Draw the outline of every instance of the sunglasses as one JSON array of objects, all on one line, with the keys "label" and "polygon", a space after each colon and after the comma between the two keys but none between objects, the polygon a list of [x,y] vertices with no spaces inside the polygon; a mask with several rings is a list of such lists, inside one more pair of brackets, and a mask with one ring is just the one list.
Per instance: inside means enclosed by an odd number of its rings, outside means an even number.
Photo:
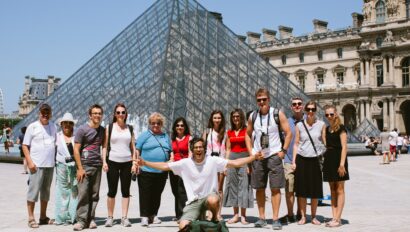
[{"label": "sunglasses", "polygon": [[258,101],[256,102],[260,102],[265,101],[266,102],[268,98],[260,98],[256,100]]},{"label": "sunglasses", "polygon": [[334,113],[328,113],[330,114],[325,114],[326,117],[333,117],[334,115]]},{"label": "sunglasses", "polygon": [[316,108],[306,108],[306,112],[316,112]]},{"label": "sunglasses", "polygon": [[183,128],[184,126],[184,124],[178,124],[177,123],[176,128],[180,127]]},{"label": "sunglasses", "polygon": [[126,111],[116,111],[117,116],[118,115],[122,115],[120,114],[125,115],[126,113]]},{"label": "sunglasses", "polygon": [[294,107],[297,106],[301,106],[302,104],[302,102],[296,102],[292,103],[293,108]]},{"label": "sunglasses", "polygon": [[72,126],[75,124],[73,122],[69,121],[62,121],[64,122],[60,122],[64,125],[68,125]]}]

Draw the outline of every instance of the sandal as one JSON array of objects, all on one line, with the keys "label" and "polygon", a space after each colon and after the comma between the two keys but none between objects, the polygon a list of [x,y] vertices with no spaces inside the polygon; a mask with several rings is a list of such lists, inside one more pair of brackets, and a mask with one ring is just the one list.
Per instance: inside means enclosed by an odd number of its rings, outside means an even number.
[{"label": "sandal", "polygon": [[43,219],[40,218],[39,221],[39,225],[50,225],[54,224],[55,220],[53,219],[51,219],[47,217]]},{"label": "sandal", "polygon": [[242,225],[246,225],[250,224],[247,220],[246,222],[246,217],[242,216],[241,217],[241,223]]},{"label": "sandal", "polygon": [[302,217],[298,222],[297,224],[299,225],[303,225],[306,224],[306,218],[304,217]]},{"label": "sandal", "polygon": [[311,222],[312,224],[317,225],[321,225],[321,223],[316,217],[312,219]]},{"label": "sandal", "polygon": [[31,228],[39,228],[39,224],[34,220],[36,219],[31,219],[33,220],[29,220],[28,223],[28,227]]},{"label": "sandal", "polygon": [[233,224],[238,222],[239,220],[239,218],[234,216],[235,217],[233,217],[226,222],[229,224]]},{"label": "sandal", "polygon": [[331,221],[328,225],[327,223],[327,227],[333,228],[334,227],[340,227],[342,225],[340,221],[336,220]]}]

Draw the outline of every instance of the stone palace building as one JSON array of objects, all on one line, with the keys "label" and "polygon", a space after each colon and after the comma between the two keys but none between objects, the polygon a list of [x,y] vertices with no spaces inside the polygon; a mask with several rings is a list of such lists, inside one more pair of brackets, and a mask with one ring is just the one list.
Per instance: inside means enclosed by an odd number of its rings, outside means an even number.
[{"label": "stone palace building", "polygon": [[263,28],[262,33],[247,32],[247,43],[252,47],[268,61],[321,105],[330,104],[335,104],[345,124],[352,131],[366,118],[372,122],[380,129],[386,127],[390,130],[397,127],[400,132],[410,133],[410,87],[409,83],[410,71],[410,0],[363,0],[362,14],[352,13],[352,25],[346,28],[338,30],[330,30],[327,26],[328,22],[316,19],[313,20],[314,31],[306,35],[296,36],[292,34],[293,28],[285,26],[279,26],[278,31]]}]

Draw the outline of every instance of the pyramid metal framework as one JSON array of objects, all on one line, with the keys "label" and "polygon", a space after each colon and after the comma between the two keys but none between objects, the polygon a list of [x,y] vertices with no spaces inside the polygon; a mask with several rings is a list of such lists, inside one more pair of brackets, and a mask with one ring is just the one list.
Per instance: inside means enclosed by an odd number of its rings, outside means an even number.
[{"label": "pyramid metal framework", "polygon": [[353,132],[353,134],[357,137],[364,135],[368,137],[379,137],[380,133],[381,133],[379,129],[370,121],[366,118],[361,122],[361,123]]},{"label": "pyramid metal framework", "polygon": [[[135,125],[137,131],[143,129],[148,115],[153,112],[160,112],[167,118],[166,129],[170,131],[173,120],[180,116],[186,117],[193,133],[198,135],[205,127],[211,111],[219,108],[228,116],[230,111],[238,107],[248,111],[256,108],[255,91],[262,86],[270,91],[271,105],[282,108],[290,116],[289,102],[291,97],[300,96],[306,101],[308,97],[296,86],[244,42],[211,13],[194,0],[158,0],[69,78],[44,101],[52,106],[55,120],[66,112],[70,112],[79,119],[78,126],[88,120],[87,109],[94,104],[101,104],[105,111],[103,121],[105,125],[111,121],[113,108],[119,101],[126,104],[129,114],[129,122]],[[15,127],[16,130],[38,119],[38,107]]]}]

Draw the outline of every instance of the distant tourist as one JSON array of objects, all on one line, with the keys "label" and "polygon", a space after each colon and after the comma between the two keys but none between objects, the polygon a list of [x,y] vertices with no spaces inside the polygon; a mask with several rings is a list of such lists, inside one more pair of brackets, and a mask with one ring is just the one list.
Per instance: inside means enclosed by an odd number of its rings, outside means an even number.
[{"label": "distant tourist", "polygon": [[397,129],[395,128],[390,132],[389,136],[390,152],[390,160],[394,162],[397,158],[397,140],[398,136]]},{"label": "distant tourist", "polygon": [[407,150],[407,154],[410,154],[410,140],[408,135],[405,135],[404,138],[403,144],[406,148]]},{"label": "distant tourist", "polygon": [[22,127],[20,130],[20,135],[19,135],[16,143],[19,144],[20,157],[24,158],[23,159],[23,170],[22,174],[28,174],[27,163],[22,147],[22,144],[24,140],[24,136],[26,132],[27,128],[26,126]]},{"label": "distant tourist", "polygon": [[62,131],[57,134],[56,145],[57,149],[56,156],[56,182],[55,205],[55,222],[57,225],[64,224],[74,224],[76,217],[76,210],[78,201],[77,199],[78,193],[76,175],[76,168],[74,158],[74,126],[77,120],[74,120],[71,113],[65,113],[59,121]]},{"label": "distant tourist", "polygon": [[209,156],[205,155],[205,141],[201,138],[193,138],[190,143],[190,148],[193,153],[192,158],[184,159],[174,162],[153,162],[147,161],[142,158],[139,159],[138,163],[140,166],[144,166],[164,171],[173,171],[174,173],[182,178],[187,191],[188,200],[180,220],[179,227],[181,231],[192,222],[199,219],[204,221],[206,209],[212,213],[212,221],[217,221],[221,198],[218,193],[218,182],[217,173],[222,172],[227,168],[239,168],[246,164],[251,162],[257,158],[263,158],[261,153],[244,158],[240,158],[235,160],[229,160],[216,156]]},{"label": "distant tourist", "polygon": [[[226,123],[224,115],[219,109],[212,111],[208,121],[208,124],[206,130],[201,137],[206,141],[206,156],[217,156],[225,159],[226,153]],[[220,172],[218,175],[218,192],[222,199],[223,193],[224,179],[225,177],[224,172]],[[220,211],[217,218],[222,219]]]},{"label": "distant tourist", "polygon": [[328,120],[330,125],[326,129],[326,146],[327,150],[324,156],[323,173],[323,180],[329,183],[331,195],[332,220],[325,224],[328,227],[338,227],[342,225],[341,219],[345,201],[345,192],[344,187],[345,181],[349,180],[347,153],[347,131],[345,127],[342,123],[334,105],[325,107],[325,115]]},{"label": "distant tourist", "polygon": [[387,127],[384,127],[382,133],[381,131],[380,136],[381,148],[383,157],[382,158],[382,163],[380,164],[389,164],[390,162],[391,157],[390,154],[390,145],[389,140],[390,134],[391,133],[387,132]]},{"label": "distant tourist", "polygon": [[[223,207],[233,207],[234,213],[233,217],[226,222],[229,224],[240,222],[245,225],[250,223],[246,219],[246,208],[253,208],[253,190],[250,184],[250,168],[246,165],[239,168],[231,168],[227,170],[226,183],[223,198]],[[240,109],[234,109],[230,114],[231,129],[227,131],[226,148],[226,159],[231,160],[237,160],[235,159],[250,157],[247,149],[245,140],[246,134],[246,121],[244,112]],[[239,217],[239,207],[241,212]]]},{"label": "distant tourist", "polygon": [[[141,221],[141,226],[147,226],[150,224],[158,224],[162,222],[157,216],[161,201],[161,196],[165,186],[168,174],[168,173],[158,169],[147,166],[141,168],[141,172],[138,176],[139,200]],[[148,117],[148,123],[150,128],[139,136],[136,142],[137,156],[151,162],[167,162],[174,159],[172,149],[170,138],[162,129],[165,123],[165,119],[162,114],[155,112]]]},{"label": "distant tourist", "polygon": [[12,130],[11,129],[8,125],[9,124],[4,124],[3,127],[3,131],[2,140],[4,144],[5,154],[9,154],[10,152],[9,148],[12,146],[11,135]]},{"label": "distant tourist", "polygon": [[282,230],[282,225],[279,219],[279,213],[281,198],[281,194],[280,189],[285,187],[285,175],[282,161],[286,154],[292,137],[287,118],[283,112],[278,111],[279,124],[285,134],[284,144],[281,144],[279,130],[279,126],[274,119],[275,109],[269,105],[270,101],[269,90],[261,88],[256,91],[255,96],[258,107],[258,111],[253,112],[249,117],[248,122],[246,140],[248,151],[255,155],[262,154],[264,159],[253,162],[252,166],[251,183],[253,188],[256,189],[256,195],[259,214],[259,220],[253,225],[256,227],[265,227],[267,223],[265,215],[265,204],[266,198],[265,191],[267,186],[268,178],[271,191],[271,200],[273,215],[272,229],[277,230]]},{"label": "distant tourist", "polygon": [[[29,184],[27,196],[28,220],[28,226],[31,228],[37,228],[41,225],[49,224],[53,224],[54,220],[47,217],[46,212],[47,207],[50,196],[50,189],[53,177],[55,162],[55,157],[56,126],[50,120],[52,116],[52,108],[46,103],[40,105],[39,110],[39,120],[30,124],[27,129],[24,138],[22,147],[30,173],[29,178]],[[39,223],[35,222],[34,212],[35,204],[37,201],[40,194],[40,216]]]},{"label": "distant tourist", "polygon": [[398,155],[401,155],[401,150],[403,146],[404,140],[403,134],[401,133],[399,133],[397,139],[397,149],[396,153],[397,153],[396,157],[398,157]]},{"label": "distant tourist", "polygon": [[[187,121],[182,117],[178,117],[174,122],[172,128],[172,133],[171,137],[172,141],[172,149],[174,152],[174,161],[178,161],[182,159],[190,158],[192,156],[191,152],[189,148],[189,142],[192,138],[190,134],[190,130]],[[187,200],[187,196],[183,181],[181,177],[175,174],[171,171],[169,173],[170,181],[172,192],[175,198],[175,202],[174,206],[175,210],[175,219],[178,223],[183,213],[183,209],[185,206]]]},{"label": "distant tourist", "polygon": [[75,135],[74,156],[77,169],[78,191],[78,201],[76,223],[74,226],[74,231],[80,231],[87,227],[91,229],[97,228],[97,225],[95,221],[95,212],[99,199],[99,192],[100,188],[102,164],[101,152],[101,147],[104,141],[104,128],[100,125],[103,117],[103,108],[99,105],[95,104],[90,107],[88,111],[89,117],[89,122],[79,127]]},{"label": "distant tourist", "polygon": [[132,126],[126,124],[128,114],[127,109],[124,104],[118,103],[114,108],[112,124],[111,122],[105,130],[105,138],[103,152],[103,169],[107,174],[108,189],[107,198],[107,202],[108,216],[105,225],[107,227],[112,227],[114,223],[113,212],[114,214],[115,201],[119,180],[121,183],[121,188],[122,198],[121,202],[122,210],[121,225],[125,227],[130,227],[131,224],[128,218],[128,213],[130,197],[130,189],[132,172],[136,173],[136,166],[133,165],[133,160],[136,161],[135,148],[135,140]]},{"label": "distant tourist", "polygon": [[379,155],[379,153],[377,151],[377,146],[378,142],[375,137],[372,136],[368,138],[365,142],[365,146],[366,148],[371,150],[373,155]]}]

